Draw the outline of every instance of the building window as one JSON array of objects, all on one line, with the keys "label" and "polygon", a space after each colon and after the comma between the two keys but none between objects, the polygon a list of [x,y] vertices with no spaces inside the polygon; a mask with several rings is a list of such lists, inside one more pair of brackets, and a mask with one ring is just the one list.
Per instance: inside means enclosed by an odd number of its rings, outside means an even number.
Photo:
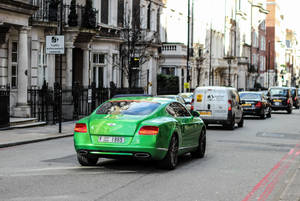
[{"label": "building window", "polygon": [[106,24],[108,24],[109,8],[109,0],[101,0],[101,23]]},{"label": "building window", "polygon": [[139,82],[140,72],[139,68],[132,68],[131,73],[131,87],[137,88],[138,86],[139,88]]},{"label": "building window", "polygon": [[124,23],[124,0],[118,0],[118,19],[117,17],[118,21],[118,25],[119,27],[123,27]]},{"label": "building window", "polygon": [[151,24],[151,2],[150,2],[147,9],[147,29],[149,29],[150,31],[151,26],[150,28]]},{"label": "building window", "polygon": [[106,66],[106,61],[105,59],[106,55],[104,54],[98,53],[94,53],[93,56],[93,82],[97,83],[96,84],[96,87],[101,88],[105,87],[104,86],[104,69]]},{"label": "building window", "polygon": [[162,67],[161,72],[162,74],[175,76],[175,67]]},{"label": "building window", "polygon": [[12,62],[11,71],[11,87],[13,88],[17,88],[17,83],[18,85],[17,81],[18,69],[18,43],[16,42],[12,42],[12,47],[11,58]]},{"label": "building window", "polygon": [[43,75],[43,80],[46,80],[46,73],[47,61],[47,57],[44,44],[42,43],[40,43],[40,49],[39,53],[38,62],[39,67],[42,71]]},{"label": "building window", "polygon": [[118,75],[118,54],[113,54],[112,59],[112,64],[113,62],[112,69],[112,81],[113,81],[115,85],[117,85]]}]

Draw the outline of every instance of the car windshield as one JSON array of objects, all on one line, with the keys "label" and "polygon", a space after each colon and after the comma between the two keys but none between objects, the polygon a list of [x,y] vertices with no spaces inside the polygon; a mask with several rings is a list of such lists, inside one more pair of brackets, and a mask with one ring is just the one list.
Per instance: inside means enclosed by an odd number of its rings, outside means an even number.
[{"label": "car windshield", "polygon": [[261,95],[260,94],[250,93],[240,93],[240,99],[245,100],[245,99],[252,100],[260,100],[261,99]]},{"label": "car windshield", "polygon": [[153,112],[153,111],[159,107],[160,103],[155,102],[139,101],[135,101],[123,100],[121,101],[112,101],[104,103],[97,111],[96,114],[111,114],[116,115],[120,114],[127,115],[147,115]]},{"label": "car windshield", "polygon": [[286,97],[288,93],[288,89],[270,89],[270,95],[273,96],[279,96]]}]

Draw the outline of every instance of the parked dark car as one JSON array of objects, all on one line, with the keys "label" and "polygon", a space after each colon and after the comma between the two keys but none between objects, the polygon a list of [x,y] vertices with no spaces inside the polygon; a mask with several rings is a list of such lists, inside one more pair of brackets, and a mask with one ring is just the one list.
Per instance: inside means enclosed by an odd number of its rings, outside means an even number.
[{"label": "parked dark car", "polygon": [[270,100],[272,105],[271,106],[273,111],[281,110],[285,110],[290,114],[292,113],[293,105],[293,101],[290,88],[286,87],[271,87],[269,90],[269,94]]},{"label": "parked dark car", "polygon": [[297,109],[299,109],[300,102],[299,101],[298,91],[297,88],[293,87],[289,88],[291,89],[291,93],[293,101],[293,106]]},{"label": "parked dark car", "polygon": [[271,105],[268,100],[264,93],[260,92],[249,92],[245,91],[247,92],[241,92],[239,93],[241,102],[243,109],[243,113],[244,117],[246,115],[258,116],[262,119],[265,119],[266,117],[270,118],[272,109],[271,110]]}]

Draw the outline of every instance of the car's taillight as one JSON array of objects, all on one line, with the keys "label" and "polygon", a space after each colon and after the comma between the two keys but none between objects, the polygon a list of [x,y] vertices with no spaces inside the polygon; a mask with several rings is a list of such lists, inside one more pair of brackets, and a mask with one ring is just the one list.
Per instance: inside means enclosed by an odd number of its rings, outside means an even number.
[{"label": "car's taillight", "polygon": [[255,106],[256,107],[260,107],[258,108],[262,107],[262,102],[258,101]]},{"label": "car's taillight", "polygon": [[228,100],[228,105],[229,103],[228,110],[229,111],[233,110],[232,109],[232,101],[230,100]]},{"label": "car's taillight", "polygon": [[195,110],[194,109],[193,102],[194,104],[194,97],[191,102],[191,111]]},{"label": "car's taillight", "polygon": [[142,135],[157,135],[159,132],[159,127],[153,126],[144,126],[139,130],[139,134]]},{"label": "car's taillight", "polygon": [[86,124],[82,123],[76,123],[74,131],[76,132],[83,133],[87,133],[87,128]]}]

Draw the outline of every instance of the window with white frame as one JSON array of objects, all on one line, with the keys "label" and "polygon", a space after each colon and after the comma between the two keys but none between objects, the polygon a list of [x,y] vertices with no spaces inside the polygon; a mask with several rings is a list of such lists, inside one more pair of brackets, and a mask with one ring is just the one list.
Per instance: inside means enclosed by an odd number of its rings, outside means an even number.
[{"label": "window with white frame", "polygon": [[96,84],[96,87],[100,88],[104,87],[104,69],[106,66],[106,55],[102,53],[94,53],[93,56],[93,72],[92,70],[93,78],[93,82],[97,83]]},{"label": "window with white frame", "polygon": [[40,69],[42,73],[43,79],[42,79],[43,81],[46,80],[46,74],[47,62],[47,58],[46,51],[44,43],[40,43],[40,47],[38,59],[38,63],[39,69]]},{"label": "window with white frame", "polygon": [[18,43],[16,42],[12,42],[11,57],[11,88],[15,89],[16,87],[17,89],[18,82],[17,84],[18,68]]},{"label": "window with white frame", "polygon": [[112,68],[112,81],[113,81],[116,86],[117,84],[119,75],[118,77],[118,73],[119,71],[118,68],[118,54],[113,54],[112,57],[112,65],[113,63]]},{"label": "window with white frame", "polygon": [[260,48],[263,52],[264,51],[266,50],[266,46],[265,37],[263,36],[261,36],[260,44]]},{"label": "window with white frame", "polygon": [[265,71],[265,57],[264,56],[260,56],[260,71]]}]

